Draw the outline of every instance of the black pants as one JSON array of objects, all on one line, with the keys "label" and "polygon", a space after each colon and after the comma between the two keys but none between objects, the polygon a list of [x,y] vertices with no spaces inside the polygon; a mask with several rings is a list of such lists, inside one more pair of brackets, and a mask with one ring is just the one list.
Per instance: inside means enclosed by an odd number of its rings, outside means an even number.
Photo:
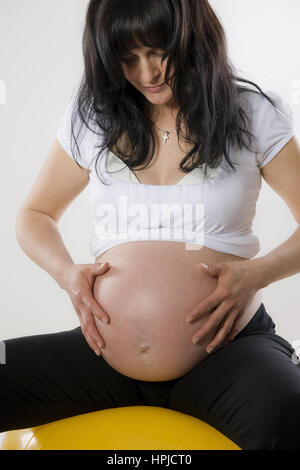
[{"label": "black pants", "polygon": [[109,408],[138,405],[160,406],[179,411],[198,418],[210,424],[231,439],[244,450],[265,449],[300,449],[300,365],[291,357],[295,350],[287,341],[275,333],[275,325],[262,303],[248,325],[226,346],[216,350],[185,375],[175,380],[158,382],[139,381],[121,374],[109,366],[101,356],[96,356],[86,341],[80,327],[67,331],[23,337],[6,340],[6,364],[0,365],[0,432],[30,427],[88,412]]}]

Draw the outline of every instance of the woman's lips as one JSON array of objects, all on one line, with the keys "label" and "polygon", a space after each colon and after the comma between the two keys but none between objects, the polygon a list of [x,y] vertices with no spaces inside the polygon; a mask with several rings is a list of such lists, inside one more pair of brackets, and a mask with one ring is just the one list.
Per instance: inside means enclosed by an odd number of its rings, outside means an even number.
[{"label": "woman's lips", "polygon": [[163,87],[164,87],[165,83],[162,84],[158,86],[149,88],[150,87],[144,87],[149,91],[155,93],[160,92]]}]

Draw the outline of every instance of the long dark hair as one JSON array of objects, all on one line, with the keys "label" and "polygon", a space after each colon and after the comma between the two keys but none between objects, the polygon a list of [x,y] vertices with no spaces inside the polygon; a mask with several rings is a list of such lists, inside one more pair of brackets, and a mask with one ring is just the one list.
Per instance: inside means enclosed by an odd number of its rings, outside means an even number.
[{"label": "long dark hair", "polygon": [[[163,50],[162,62],[167,58],[165,79],[170,85],[175,99],[180,106],[176,118],[177,137],[182,136],[181,123],[184,118],[186,133],[183,137],[193,147],[180,163],[180,169],[185,173],[203,165],[206,178],[206,165],[212,168],[218,167],[223,153],[231,169],[237,171],[229,156],[229,145],[237,143],[241,150],[244,146],[250,151],[252,135],[247,126],[248,117],[240,105],[240,93],[250,90],[254,93],[262,94],[274,106],[272,99],[262,91],[258,85],[235,75],[234,69],[227,56],[227,45],[223,27],[207,0],[90,0],[86,14],[83,42],[84,71],[76,98],[77,105],[72,116],[72,133],[79,152],[79,147],[74,132],[74,119],[80,118],[80,122],[99,135],[98,151],[95,166],[98,177],[97,161],[103,150],[117,148],[118,154],[130,169],[151,161],[155,153],[154,137],[152,132],[151,103],[125,79],[121,64],[122,57],[132,49],[143,46]],[[127,149],[118,146],[121,135],[126,135]],[[259,92],[244,86],[239,86],[236,82],[248,83],[257,88]],[[174,64],[174,73],[170,78],[170,71]],[[74,159],[78,162],[72,149]]]}]

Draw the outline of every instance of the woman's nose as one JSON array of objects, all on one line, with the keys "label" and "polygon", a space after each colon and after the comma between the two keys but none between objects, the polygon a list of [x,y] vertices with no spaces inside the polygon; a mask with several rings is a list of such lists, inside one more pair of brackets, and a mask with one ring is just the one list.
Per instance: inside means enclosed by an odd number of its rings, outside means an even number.
[{"label": "woman's nose", "polygon": [[160,79],[161,75],[161,71],[159,67],[157,65],[148,63],[150,64],[144,64],[141,67],[140,75],[142,83],[150,84],[154,84],[158,82]]}]

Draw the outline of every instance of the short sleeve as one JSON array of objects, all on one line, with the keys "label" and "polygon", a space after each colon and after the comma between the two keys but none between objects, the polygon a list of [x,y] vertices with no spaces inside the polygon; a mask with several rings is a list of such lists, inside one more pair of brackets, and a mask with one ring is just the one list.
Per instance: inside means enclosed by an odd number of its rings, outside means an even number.
[{"label": "short sleeve", "polygon": [[262,95],[256,95],[255,106],[253,116],[254,122],[253,127],[256,140],[256,164],[260,170],[263,167],[275,157],[289,141],[294,135],[294,122],[292,109],[288,102],[273,91],[267,91],[266,94],[274,101],[275,107]]},{"label": "short sleeve", "polygon": [[[59,121],[56,137],[66,153],[83,167],[90,170],[91,162],[95,155],[95,134],[82,122],[81,122],[77,113],[77,99],[73,97],[65,109],[64,112]],[[72,135],[72,116],[74,113],[73,124],[73,138]],[[77,144],[74,142],[76,137]]]}]

